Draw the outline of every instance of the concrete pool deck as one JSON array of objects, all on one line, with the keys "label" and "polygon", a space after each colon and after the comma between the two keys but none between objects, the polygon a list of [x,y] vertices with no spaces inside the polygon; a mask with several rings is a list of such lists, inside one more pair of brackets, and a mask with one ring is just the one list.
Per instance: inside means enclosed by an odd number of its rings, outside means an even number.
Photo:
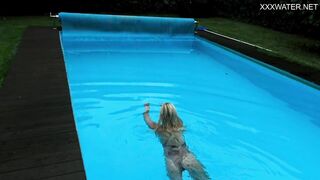
[{"label": "concrete pool deck", "polygon": [[29,179],[86,179],[81,154],[76,130],[73,117],[68,86],[62,52],[60,47],[59,32],[50,28],[30,27],[24,33],[8,74],[0,91],[0,179],[10,180]]}]

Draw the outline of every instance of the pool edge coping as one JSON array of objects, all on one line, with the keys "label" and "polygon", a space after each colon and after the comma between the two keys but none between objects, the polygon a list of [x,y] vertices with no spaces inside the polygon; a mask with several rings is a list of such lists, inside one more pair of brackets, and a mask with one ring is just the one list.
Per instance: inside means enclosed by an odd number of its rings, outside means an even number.
[{"label": "pool edge coping", "polygon": [[[315,89],[320,90],[320,85],[308,80],[293,74],[290,72],[267,63],[262,60],[259,59],[246,54],[245,53],[238,50],[233,49],[233,48],[228,46],[225,44],[220,43],[210,39],[197,34],[200,31],[195,31],[195,37],[196,37],[209,43],[213,44],[230,52],[236,54],[253,62],[267,68],[287,77],[291,78],[306,85]],[[212,31],[204,31],[202,32],[210,33],[210,35],[217,37],[215,38],[220,38],[221,41],[224,41],[223,38],[226,38],[231,41],[242,44],[244,46],[250,46],[253,48],[257,48],[265,50],[269,51],[268,50],[268,49],[249,43],[240,40],[216,33]]]}]

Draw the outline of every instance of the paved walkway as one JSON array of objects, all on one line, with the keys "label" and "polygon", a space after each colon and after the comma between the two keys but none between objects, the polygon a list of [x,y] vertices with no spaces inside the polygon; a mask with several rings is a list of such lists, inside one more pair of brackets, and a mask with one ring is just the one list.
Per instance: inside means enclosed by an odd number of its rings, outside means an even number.
[{"label": "paved walkway", "polygon": [[24,34],[3,86],[0,90],[0,180],[39,179],[74,179],[78,180],[85,179],[85,174],[73,117],[66,74],[59,38],[58,31],[48,28],[32,27],[27,29]]}]

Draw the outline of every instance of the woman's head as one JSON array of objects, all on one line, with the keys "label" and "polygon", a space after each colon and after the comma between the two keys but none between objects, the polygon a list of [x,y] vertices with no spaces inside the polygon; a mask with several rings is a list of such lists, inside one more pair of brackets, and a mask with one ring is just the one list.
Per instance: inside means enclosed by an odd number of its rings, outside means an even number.
[{"label": "woman's head", "polygon": [[158,124],[160,129],[165,130],[176,130],[183,127],[183,124],[180,118],[178,117],[176,109],[174,105],[170,103],[164,103],[161,107],[160,111],[160,115]]}]

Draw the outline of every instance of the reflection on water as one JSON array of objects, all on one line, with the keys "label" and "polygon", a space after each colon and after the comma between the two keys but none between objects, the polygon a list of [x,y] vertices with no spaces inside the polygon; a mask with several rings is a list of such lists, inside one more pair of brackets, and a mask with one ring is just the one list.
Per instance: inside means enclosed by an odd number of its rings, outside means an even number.
[{"label": "reflection on water", "polygon": [[[162,47],[162,52],[152,47],[152,52],[131,50],[113,51],[82,51],[79,44],[74,51],[71,45],[65,49],[65,53],[68,79],[71,91],[72,103],[86,171],[88,179],[167,179],[162,148],[153,132],[148,129],[142,118],[143,106],[145,102],[151,102],[151,117],[157,122],[161,103],[170,102],[174,104],[186,127],[185,135],[187,144],[205,166],[213,179],[320,179],[317,168],[320,161],[320,129],[313,122],[318,122],[319,112],[315,111],[315,107],[319,107],[320,97],[319,92],[268,70],[255,66],[236,56],[216,47],[209,52],[197,43],[192,43],[198,45],[175,54],[173,45],[169,46],[171,54]],[[183,179],[190,179],[186,172]],[[283,86],[274,87],[281,82]],[[303,97],[309,101],[304,102]],[[122,47],[118,43],[116,47]],[[300,101],[295,101],[293,97]]]}]

